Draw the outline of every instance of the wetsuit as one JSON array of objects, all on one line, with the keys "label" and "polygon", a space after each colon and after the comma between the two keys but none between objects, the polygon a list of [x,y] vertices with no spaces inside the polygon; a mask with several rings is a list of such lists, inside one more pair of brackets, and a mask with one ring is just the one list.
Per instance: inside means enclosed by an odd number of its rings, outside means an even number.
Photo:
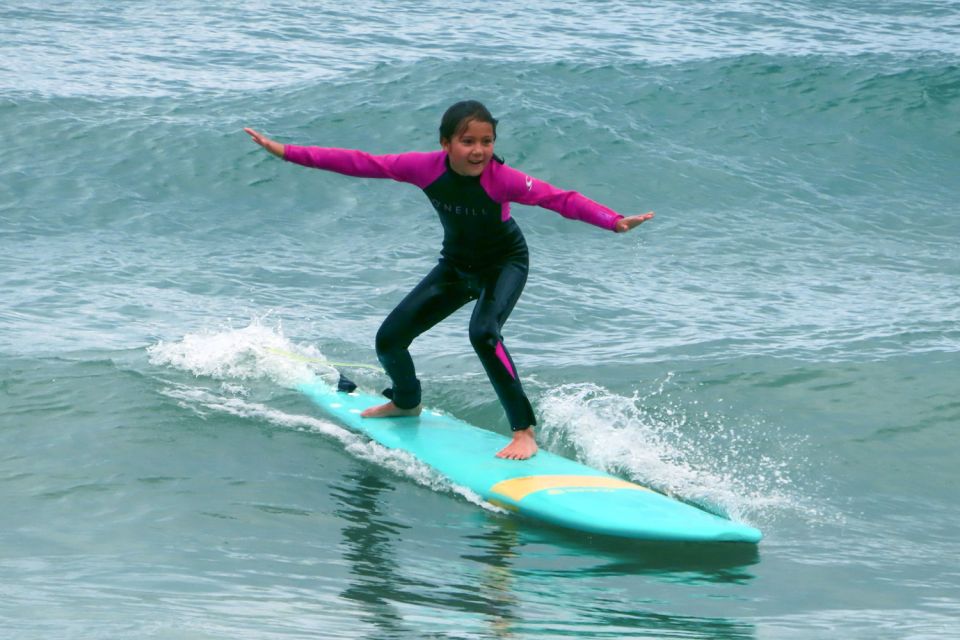
[{"label": "wetsuit", "polygon": [[414,339],[471,300],[477,300],[470,322],[469,337],[506,412],[512,430],[521,430],[535,424],[535,418],[512,360],[503,343],[501,330],[523,289],[528,273],[528,251],[522,232],[510,215],[510,202],[543,207],[612,231],[621,215],[573,191],[564,191],[532,178],[493,159],[478,177],[461,176],[452,170],[445,151],[376,156],[353,150],[285,145],[284,159],[298,164],[358,177],[387,178],[421,187],[439,215],[445,233],[439,263],[387,317],[376,336],[377,355],[394,384],[385,394],[400,408],[409,409],[420,405],[420,386],[408,348]]}]

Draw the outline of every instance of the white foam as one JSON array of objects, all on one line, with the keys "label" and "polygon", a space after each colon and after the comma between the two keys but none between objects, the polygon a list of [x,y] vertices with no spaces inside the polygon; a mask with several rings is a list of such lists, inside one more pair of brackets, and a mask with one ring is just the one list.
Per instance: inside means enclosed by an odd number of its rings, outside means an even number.
[{"label": "white foam", "polygon": [[181,340],[173,342],[161,341],[147,349],[152,364],[172,366],[199,376],[232,382],[255,379],[268,379],[290,389],[318,375],[335,375],[332,367],[322,364],[323,356],[315,347],[295,345],[285,337],[279,321],[275,327],[266,326],[261,318],[254,318],[248,326],[238,329],[227,327],[214,331],[204,331],[185,335]]},{"label": "white foam", "polygon": [[246,419],[262,420],[278,426],[298,430],[315,432],[334,438],[348,446],[362,438],[358,435],[329,421],[311,416],[292,414],[273,409],[261,403],[251,402],[239,397],[232,397],[219,395],[208,389],[183,385],[175,385],[160,391],[165,395],[179,401],[180,406],[192,410],[200,415],[206,415],[208,411],[224,413]]},{"label": "white foam", "polygon": [[[802,511],[809,516],[817,511],[798,494],[792,471],[798,464],[791,450],[798,442],[788,442],[768,425],[740,425],[732,429],[722,416],[713,416],[698,406],[683,406],[667,397],[665,390],[670,380],[669,376],[657,391],[645,398],[619,396],[595,384],[570,384],[548,390],[541,399],[541,433],[545,445],[555,450],[573,448],[575,456],[586,464],[630,479],[740,521],[748,522],[775,517],[777,511]],[[643,408],[646,404],[658,407],[656,413]]]}]

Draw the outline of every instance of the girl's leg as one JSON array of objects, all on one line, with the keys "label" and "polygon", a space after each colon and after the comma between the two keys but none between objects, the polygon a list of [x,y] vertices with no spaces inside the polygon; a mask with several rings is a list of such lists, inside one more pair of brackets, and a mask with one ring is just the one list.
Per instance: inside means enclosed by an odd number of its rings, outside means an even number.
[{"label": "girl's leg", "polygon": [[521,294],[527,278],[527,261],[522,259],[507,263],[499,272],[487,282],[474,309],[470,324],[470,339],[505,410],[512,430],[517,431],[526,429],[536,424],[532,408],[523,389],[515,366],[503,342],[501,330]]},{"label": "girl's leg", "polygon": [[471,299],[469,288],[464,285],[454,269],[441,262],[412,290],[386,318],[376,335],[376,349],[379,360],[393,382],[393,388],[387,394],[398,409],[407,410],[418,408],[421,397],[420,386],[408,348],[415,338],[447,317]]}]

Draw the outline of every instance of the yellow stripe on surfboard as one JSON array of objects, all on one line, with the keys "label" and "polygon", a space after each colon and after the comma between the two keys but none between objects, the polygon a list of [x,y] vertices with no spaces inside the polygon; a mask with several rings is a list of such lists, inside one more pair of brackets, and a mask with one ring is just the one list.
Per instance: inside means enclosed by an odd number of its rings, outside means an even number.
[{"label": "yellow stripe on surfboard", "polygon": [[492,487],[492,492],[509,499],[518,502],[530,494],[541,491],[549,491],[557,493],[611,489],[621,489],[647,491],[652,490],[631,482],[611,477],[574,475],[540,475],[515,478],[502,481]]}]

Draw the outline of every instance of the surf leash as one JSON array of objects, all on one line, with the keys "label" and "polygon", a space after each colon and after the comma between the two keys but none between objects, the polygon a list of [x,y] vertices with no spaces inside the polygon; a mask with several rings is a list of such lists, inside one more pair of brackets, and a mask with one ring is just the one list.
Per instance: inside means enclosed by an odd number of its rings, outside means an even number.
[{"label": "surf leash", "polygon": [[297,353],[269,347],[264,349],[276,355],[299,361],[328,365],[332,367],[337,367],[366,369],[382,373],[384,372],[382,368],[372,365],[361,363],[352,363],[331,361],[325,359],[306,356]]}]

